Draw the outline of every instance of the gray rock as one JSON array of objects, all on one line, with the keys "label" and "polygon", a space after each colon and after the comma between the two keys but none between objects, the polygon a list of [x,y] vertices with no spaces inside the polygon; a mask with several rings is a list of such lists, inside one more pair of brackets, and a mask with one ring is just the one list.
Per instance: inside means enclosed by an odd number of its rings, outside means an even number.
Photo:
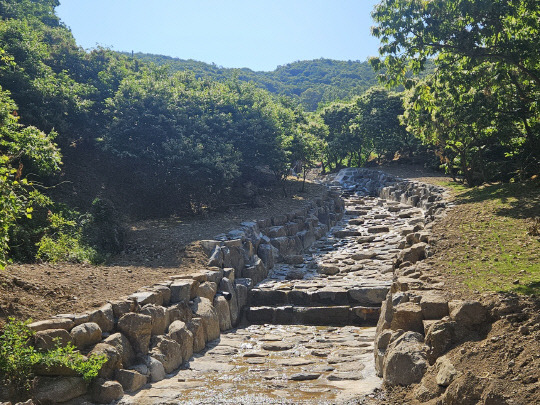
[{"label": "gray rock", "polygon": [[220,334],[219,321],[216,312],[211,303],[208,299],[200,297],[196,297],[191,305],[191,309],[195,315],[201,318],[204,329],[205,335],[205,339],[207,342],[219,338]]},{"label": "gray rock", "polygon": [[164,334],[168,327],[168,321],[167,313],[164,307],[160,306],[156,306],[152,304],[146,304],[141,310],[140,314],[150,316],[152,323],[151,335],[160,335]]},{"label": "gray rock", "polygon": [[402,250],[398,256],[398,263],[406,262],[415,263],[426,258],[426,247],[429,246],[425,243],[417,243],[409,248]]},{"label": "gray rock", "polygon": [[129,298],[135,300],[139,305],[143,306],[147,304],[163,305],[163,298],[162,294],[158,291],[141,291],[133,294],[129,296]]},{"label": "gray rock", "polygon": [[444,320],[437,321],[430,326],[426,334],[425,341],[426,345],[429,347],[428,356],[431,365],[434,361],[448,350],[449,350],[455,340],[455,334],[456,322],[451,321],[447,318],[443,319]]},{"label": "gray rock", "polygon": [[216,296],[214,299],[213,305],[217,313],[219,322],[220,330],[223,331],[228,330],[232,328],[230,313],[229,303],[224,296]]},{"label": "gray rock", "polygon": [[106,338],[103,342],[112,346],[118,351],[121,357],[122,361],[122,367],[129,367],[134,362],[135,358],[135,354],[131,345],[129,341],[126,336],[118,332]]},{"label": "gray rock", "polygon": [[488,321],[487,316],[488,315],[487,310],[480,302],[474,301],[450,301],[448,304],[450,314],[450,318],[459,324],[468,327],[479,325]]},{"label": "gray rock", "polygon": [[170,304],[171,294],[170,288],[166,285],[161,284],[157,284],[152,287],[153,290],[158,292],[161,294],[162,298],[162,304],[160,305],[167,306]]},{"label": "gray rock", "polygon": [[339,273],[339,267],[336,266],[331,264],[322,264],[318,266],[318,271],[320,274],[333,275]]},{"label": "gray rock", "polygon": [[187,325],[188,330],[192,333],[193,339],[193,352],[198,353],[204,350],[206,343],[206,339],[204,329],[203,322],[201,318],[193,318]]},{"label": "gray rock", "polygon": [[114,375],[115,370],[122,368],[122,358],[120,354],[117,349],[113,346],[106,343],[98,343],[89,353],[90,356],[95,355],[103,356],[106,358],[106,362],[102,366],[98,374],[99,377],[109,379]]},{"label": "gray rock", "polygon": [[[169,327],[167,336],[176,341],[180,345],[183,362],[187,362],[192,357],[194,349],[194,336],[192,332],[184,322],[180,321],[174,321]],[[204,335],[201,340],[203,349],[205,344],[204,339]]]},{"label": "gray rock", "polygon": [[175,321],[178,320],[185,322],[189,322],[192,318],[193,315],[191,310],[186,301],[181,301],[183,302],[178,303],[166,308],[167,316],[170,324]]},{"label": "gray rock", "polygon": [[147,382],[147,376],[140,373],[134,370],[121,369],[116,371],[115,375],[115,379],[122,385],[124,391],[130,393],[138,390],[144,386]]},{"label": "gray rock", "polygon": [[221,280],[219,287],[219,291],[228,293],[231,295],[231,299],[229,301],[230,317],[232,326],[236,326],[239,321],[240,309],[238,303],[238,299],[236,291],[233,281],[226,277]]},{"label": "gray rock", "polygon": [[35,332],[52,329],[64,329],[69,331],[74,326],[74,322],[72,319],[64,318],[56,318],[52,319],[30,323],[28,326],[29,329]]},{"label": "gray rock", "polygon": [[401,329],[407,331],[414,331],[422,334],[424,331],[422,310],[420,305],[410,302],[405,302],[394,307],[394,312],[390,327],[393,330]]},{"label": "gray rock", "polygon": [[214,266],[218,267],[222,267],[224,262],[224,255],[222,250],[220,246],[215,246],[214,249],[210,255],[207,265],[210,267]]},{"label": "gray rock", "polygon": [[34,382],[33,399],[43,404],[54,403],[58,403],[59,398],[60,399],[65,402],[83,395],[87,392],[87,385],[81,377],[37,377]]},{"label": "gray rock", "polygon": [[173,281],[170,287],[171,293],[171,302],[174,303],[185,301],[185,302],[189,301],[192,287],[193,281],[187,280],[177,280]]},{"label": "gray rock", "polygon": [[102,379],[98,379],[92,383],[91,387],[91,391],[92,399],[95,403],[104,404],[109,404],[113,401],[120,399],[124,395],[124,391],[122,386],[119,382],[113,381],[106,381]]},{"label": "gray rock", "polygon": [[129,312],[136,312],[137,308],[137,302],[131,299],[126,298],[111,302],[113,313],[115,319],[119,319],[123,315]]},{"label": "gray rock", "polygon": [[118,322],[118,328],[129,340],[133,348],[137,354],[147,354],[152,330],[152,317],[147,315],[132,313],[128,313],[121,317]]},{"label": "gray rock", "polygon": [[184,360],[182,354],[182,348],[178,342],[170,338],[163,336],[156,336],[152,338],[152,345],[153,347],[150,353],[152,357],[158,360],[162,363],[166,373],[171,373],[180,367]]},{"label": "gray rock", "polygon": [[422,342],[424,338],[419,333],[413,332],[406,332],[402,334],[399,331],[399,336],[389,344],[385,356],[383,366],[383,379],[385,383],[391,386],[400,385],[406,386],[420,382],[427,368],[426,349]]},{"label": "gray rock", "polygon": [[165,369],[162,363],[158,360],[150,356],[148,356],[146,362],[150,375],[150,381],[153,382],[157,382],[163,380],[165,377]]},{"label": "gray rock", "polygon": [[97,323],[103,332],[111,332],[114,328],[114,313],[111,304],[105,304],[100,308],[95,311],[89,313],[89,322],[93,322]]},{"label": "gray rock", "polygon": [[436,383],[440,386],[445,387],[449,386],[458,375],[457,371],[447,356],[443,356],[438,358],[435,364],[435,367],[437,371],[436,379]]},{"label": "gray rock", "polygon": [[447,300],[438,292],[427,291],[422,293],[422,297],[420,301],[420,305],[422,309],[423,318],[427,320],[441,319],[444,317],[449,315],[448,304]]},{"label": "gray rock", "polygon": [[320,373],[316,373],[302,372],[303,373],[298,373],[294,374],[289,377],[290,380],[299,381],[314,380],[319,378],[321,374]]},{"label": "gray rock", "polygon": [[82,349],[92,345],[101,341],[102,335],[102,331],[98,324],[91,322],[87,322],[89,323],[84,323],[73,328],[70,333],[74,344],[77,348]]},{"label": "gray rock", "polygon": [[200,285],[198,289],[198,296],[206,298],[212,302],[217,291],[217,287],[216,283],[207,281],[201,284]]},{"label": "gray rock", "polygon": [[[64,347],[73,342],[73,338],[67,330],[63,329],[50,329],[36,332],[34,336],[35,347],[40,350],[44,350],[45,351],[54,349],[58,345]],[[101,339],[101,333],[100,336]]]}]

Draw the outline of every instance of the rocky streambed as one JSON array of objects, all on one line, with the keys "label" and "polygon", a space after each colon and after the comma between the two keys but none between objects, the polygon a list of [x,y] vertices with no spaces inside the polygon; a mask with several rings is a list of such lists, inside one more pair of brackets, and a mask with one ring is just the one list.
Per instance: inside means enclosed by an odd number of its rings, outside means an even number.
[{"label": "rocky streambed", "polygon": [[[407,244],[406,237],[413,234],[415,239],[427,241],[428,234],[423,231],[425,224],[425,210],[400,202],[373,196],[374,192],[356,182],[342,190],[343,178],[334,191],[340,191],[345,202],[343,218],[324,236],[300,254],[282,257],[282,263],[276,263],[266,279],[251,288],[242,326],[221,334],[220,338],[209,343],[206,349],[192,358],[186,368],[138,393],[124,396],[120,404],[141,404],[184,403],[188,404],[241,403],[341,403],[372,394],[383,382],[376,375],[373,355],[376,324],[379,318],[381,304],[385,299],[393,279],[393,266],[398,255]],[[416,256],[426,255],[425,245]]]},{"label": "rocky streambed", "polygon": [[426,370],[425,346],[416,345],[413,357],[399,339],[404,330],[419,331],[433,319],[430,310],[441,306],[439,301],[415,304],[420,298],[406,291],[427,282],[414,264],[429,256],[429,229],[434,218],[444,210],[442,188],[404,181],[375,171],[345,168],[328,183],[328,193],[302,209],[263,220],[242,223],[241,227],[198,244],[208,259],[207,265],[197,273],[176,275],[83,314],[63,314],[28,325],[36,332],[35,346],[44,349],[51,348],[55,339],[63,344],[73,343],[84,355],[101,354],[108,359],[91,385],[75,375],[65,375],[53,369],[41,370],[34,383],[33,399],[45,403],[193,404],[206,403],[343,403],[369,397],[381,384],[415,369]]}]

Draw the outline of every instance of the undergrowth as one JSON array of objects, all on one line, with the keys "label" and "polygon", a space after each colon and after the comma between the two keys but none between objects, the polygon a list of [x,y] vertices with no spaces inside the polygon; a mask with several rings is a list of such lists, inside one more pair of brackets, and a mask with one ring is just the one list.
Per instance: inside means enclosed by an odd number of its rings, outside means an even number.
[{"label": "undergrowth", "polygon": [[62,366],[72,369],[82,376],[84,380],[89,381],[96,377],[103,364],[108,360],[102,355],[96,355],[88,357],[83,356],[71,343],[63,347],[58,341],[53,349],[48,351],[39,351],[32,344],[32,338],[34,334],[27,326],[30,321],[22,322],[10,317],[8,323],[4,326],[0,340],[0,384],[13,389],[22,397],[31,390],[35,366],[41,366],[48,368]]}]

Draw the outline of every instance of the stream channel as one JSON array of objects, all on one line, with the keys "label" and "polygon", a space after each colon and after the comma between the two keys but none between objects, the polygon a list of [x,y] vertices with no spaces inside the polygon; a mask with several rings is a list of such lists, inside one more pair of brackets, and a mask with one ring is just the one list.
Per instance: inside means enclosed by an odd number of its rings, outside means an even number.
[{"label": "stream channel", "polygon": [[119,403],[123,405],[170,404],[321,404],[346,403],[370,395],[382,382],[375,374],[373,354],[373,340],[381,303],[385,298],[392,279],[392,263],[406,234],[411,232],[423,219],[423,210],[399,203],[346,190],[341,192],[346,204],[345,216],[323,238],[315,242],[296,264],[277,264],[266,279],[260,283],[251,291],[250,304],[242,326],[222,334],[218,340],[209,343],[204,351],[193,356],[187,369],[181,369],[170,376],[133,395],[125,395]]}]

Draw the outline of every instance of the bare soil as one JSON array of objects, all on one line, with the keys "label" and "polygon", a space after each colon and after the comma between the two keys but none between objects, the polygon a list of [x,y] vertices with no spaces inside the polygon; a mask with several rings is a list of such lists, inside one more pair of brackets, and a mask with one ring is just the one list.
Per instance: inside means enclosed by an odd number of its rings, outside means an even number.
[{"label": "bare soil", "polygon": [[301,208],[323,194],[325,187],[313,181],[307,181],[305,192],[301,192],[301,181],[290,178],[286,185],[287,197],[284,197],[281,187],[274,187],[261,191],[259,208],[242,205],[230,207],[227,212],[217,212],[202,216],[139,221],[127,225],[126,246],[124,252],[110,260],[106,265],[74,264],[12,264],[0,273],[0,327],[10,317],[22,320],[30,319],[39,320],[61,313],[76,313],[100,306],[107,302],[132,293],[141,287],[165,280],[172,275],[192,272],[204,267],[205,258],[197,247],[196,241],[214,238],[218,234],[237,228],[241,222],[267,218]]}]

